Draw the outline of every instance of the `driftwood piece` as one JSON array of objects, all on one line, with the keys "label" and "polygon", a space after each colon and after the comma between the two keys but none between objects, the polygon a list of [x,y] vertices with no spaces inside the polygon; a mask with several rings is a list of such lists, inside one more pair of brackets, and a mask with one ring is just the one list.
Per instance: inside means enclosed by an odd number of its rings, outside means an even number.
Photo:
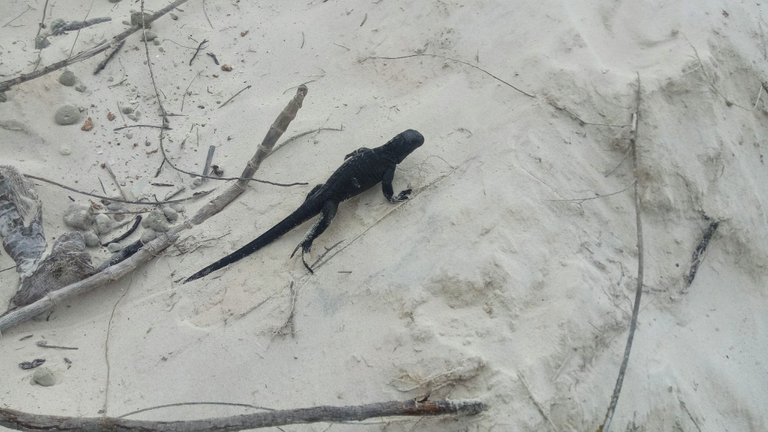
[{"label": "driftwood piece", "polygon": [[0,235],[3,240],[3,247],[17,265],[17,271],[23,279],[33,273],[37,267],[38,262],[46,248],[46,244],[42,222],[42,205],[34,189],[33,184],[22,176],[13,166],[0,166]]},{"label": "driftwood piece", "polygon": [[70,232],[62,234],[55,242],[50,254],[41,261],[34,273],[23,279],[17,292],[11,301],[16,306],[25,306],[40,299],[50,292],[79,281],[92,274],[94,270],[91,264],[91,258],[87,251],[83,235],[79,232]]},{"label": "driftwood piece", "polygon": [[482,402],[475,400],[448,400],[422,401],[409,400],[407,401],[393,401],[354,406],[320,406],[308,408],[270,411],[234,416],[185,421],[148,421],[119,418],[100,417],[82,418],[31,414],[14,410],[0,408],[0,425],[20,431],[75,431],[90,432],[103,431],[126,432],[182,431],[186,432],[207,431],[237,431],[249,429],[282,426],[280,425],[326,422],[359,421],[376,417],[409,416],[431,416],[451,414],[464,415],[477,415],[486,408]]},{"label": "driftwood piece", "polygon": [[178,240],[180,232],[203,222],[220,211],[244,191],[248,183],[247,177],[254,175],[260,164],[295,117],[308,91],[307,87],[302,85],[293,98],[275,121],[259,146],[256,153],[246,166],[240,180],[200,209],[190,220],[175,227],[151,241],[123,260],[85,279],[49,293],[39,300],[0,316],[0,333],[20,323],[51,310],[55,304],[80,294],[85,293],[105,284],[116,281],[152,259]]}]

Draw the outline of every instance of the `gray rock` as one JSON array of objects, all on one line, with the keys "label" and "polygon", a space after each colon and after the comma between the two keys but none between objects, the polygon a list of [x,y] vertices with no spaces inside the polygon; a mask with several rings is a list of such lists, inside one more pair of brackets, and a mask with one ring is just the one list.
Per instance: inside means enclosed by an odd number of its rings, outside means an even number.
[{"label": "gray rock", "polygon": [[47,37],[47,35],[41,34],[35,38],[35,49],[43,49],[49,46],[50,46],[50,42]]},{"label": "gray rock", "polygon": [[123,106],[122,109],[123,114],[129,114],[133,113],[134,109],[132,107],[128,106]]},{"label": "gray rock", "polygon": [[75,85],[77,83],[77,79],[75,75],[72,71],[68,70],[66,70],[59,76],[59,81],[62,85],[70,87]]},{"label": "gray rock", "polygon": [[147,243],[153,240],[158,236],[157,232],[152,229],[146,228],[143,232],[140,238],[141,241],[146,244]]},{"label": "gray rock", "polygon": [[83,84],[79,84],[75,86],[75,90],[82,93],[83,91],[84,93],[87,89],[87,86],[86,86]]},{"label": "gray rock", "polygon": [[35,370],[32,376],[33,383],[39,385],[48,387],[55,385],[57,380],[55,375],[53,371],[46,367],[40,367]]},{"label": "gray rock", "polygon": [[95,216],[96,231],[100,234],[108,233],[114,229],[114,221],[106,214],[101,213]]},{"label": "gray rock", "polygon": [[185,208],[179,203],[174,203],[170,205],[170,207],[179,213],[181,213],[185,212]]},{"label": "gray rock", "polygon": [[123,249],[123,246],[118,243],[109,243],[107,246],[107,248],[110,253],[114,253],[118,252]]},{"label": "gray rock", "polygon": [[145,28],[149,29],[152,25],[147,21],[151,18],[151,14],[144,12],[144,19],[142,20],[142,16],[141,12],[132,12],[130,18],[130,22],[132,26],[142,26],[142,22],[143,20],[145,24]]},{"label": "gray rock", "polygon": [[64,105],[57,110],[54,118],[56,123],[60,125],[71,125],[80,122],[80,112],[78,108],[74,106],[70,105]]},{"label": "gray rock", "polygon": [[175,223],[178,219],[179,216],[177,211],[170,207],[166,206],[162,207],[162,211],[166,218],[170,223]]},{"label": "gray rock", "polygon": [[71,204],[64,215],[64,223],[68,226],[72,228],[85,231],[86,230],[90,230],[95,221],[93,211],[90,206],[87,206],[79,204]]},{"label": "gray rock", "polygon": [[138,121],[141,117],[141,115],[140,111],[136,110],[131,113],[125,116],[134,121]]},{"label": "gray rock", "polygon": [[100,246],[100,240],[98,236],[94,231],[90,230],[83,233],[84,241],[87,247],[91,247],[91,248]]},{"label": "gray rock", "polygon": [[171,228],[164,214],[161,210],[157,209],[153,209],[142,221],[142,226],[153,230],[157,232],[166,232]]}]

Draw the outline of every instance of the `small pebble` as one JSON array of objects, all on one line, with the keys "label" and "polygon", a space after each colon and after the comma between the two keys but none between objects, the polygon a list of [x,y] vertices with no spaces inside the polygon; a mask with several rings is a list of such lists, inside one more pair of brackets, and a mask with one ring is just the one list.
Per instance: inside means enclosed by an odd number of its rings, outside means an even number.
[{"label": "small pebble", "polygon": [[154,38],[153,43],[155,46],[159,46],[161,43],[160,39],[155,39]]},{"label": "small pebble", "polygon": [[71,125],[79,122],[80,118],[80,112],[77,107],[70,105],[64,105],[56,111],[54,119],[57,124],[62,125]]},{"label": "small pebble", "polygon": [[132,107],[128,106],[124,106],[123,108],[122,106],[122,111],[124,114],[128,114],[133,113],[134,109]]},{"label": "small pebble", "polygon": [[116,116],[111,111],[107,113],[107,118],[110,122],[111,121],[115,120]]},{"label": "small pebble", "polygon": [[114,242],[116,243],[110,243],[107,245],[107,249],[110,253],[114,253],[118,252],[123,249],[123,246],[118,243]]},{"label": "small pebble", "polygon": [[179,17],[175,14],[173,13],[169,13],[169,16],[174,20],[178,20]]},{"label": "small pebble", "polygon": [[137,110],[125,116],[134,121],[138,121],[140,119],[141,115],[141,113]]},{"label": "small pebble", "polygon": [[84,93],[87,89],[87,86],[86,86],[83,84],[77,84],[79,85],[75,86],[75,90],[82,93],[83,91]]},{"label": "small pebble", "polygon": [[183,206],[179,203],[172,203],[174,204],[170,204],[170,207],[179,213],[183,213],[185,210]]},{"label": "small pebble", "polygon": [[77,81],[77,79],[75,75],[72,71],[68,70],[66,70],[60,75],[59,80],[59,81],[62,85],[70,87],[75,85]]},{"label": "small pebble", "polygon": [[203,179],[199,177],[198,177],[194,179],[192,183],[192,187],[195,188],[201,186],[203,182]]},{"label": "small pebble", "polygon": [[89,131],[93,129],[94,125],[91,117],[87,117],[84,123],[81,127],[81,130],[84,131]]},{"label": "small pebble", "polygon": [[71,155],[72,152],[71,147],[65,144],[60,147],[59,152],[62,155],[66,156]]},{"label": "small pebble", "polygon": [[233,67],[230,65],[228,64],[224,64],[220,66],[222,71],[229,72],[233,70]]},{"label": "small pebble", "polygon": [[56,384],[56,377],[54,373],[49,368],[45,367],[40,367],[35,370],[32,376],[33,383],[43,386],[52,386]]},{"label": "small pebble", "polygon": [[92,230],[88,230],[83,233],[84,239],[84,241],[87,247],[91,247],[91,248],[100,246],[100,240],[97,234]]}]

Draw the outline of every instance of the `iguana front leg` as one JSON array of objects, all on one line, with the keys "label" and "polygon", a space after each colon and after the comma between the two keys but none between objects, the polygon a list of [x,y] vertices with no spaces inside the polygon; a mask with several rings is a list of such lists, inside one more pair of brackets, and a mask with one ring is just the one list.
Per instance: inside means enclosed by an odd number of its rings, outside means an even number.
[{"label": "iguana front leg", "polygon": [[310,252],[313,241],[325,231],[330,224],[336,213],[338,205],[338,203],[334,201],[329,200],[324,203],[320,219],[311,227],[305,236],[303,241],[299,243],[290,256],[293,257],[300,247],[302,250],[302,261],[305,267],[310,273],[314,273],[310,266],[307,263],[303,254]]},{"label": "iguana front leg", "polygon": [[392,183],[394,176],[395,171],[395,167],[392,167],[385,172],[382,179],[382,190],[385,197],[390,203],[395,203],[407,200],[409,196],[412,191],[411,189],[406,189],[402,191],[395,197],[393,195],[393,190]]}]

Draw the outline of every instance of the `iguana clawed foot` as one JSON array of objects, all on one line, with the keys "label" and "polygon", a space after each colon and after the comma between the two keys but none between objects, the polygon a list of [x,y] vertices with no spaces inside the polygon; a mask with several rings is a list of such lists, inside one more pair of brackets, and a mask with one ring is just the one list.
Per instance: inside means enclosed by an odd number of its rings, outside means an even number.
[{"label": "iguana clawed foot", "polygon": [[301,256],[302,262],[306,269],[312,274],[315,273],[306,261],[305,257],[305,253],[309,253],[311,249],[312,244],[312,240],[305,240],[300,242],[291,254],[291,258],[293,258],[296,252],[301,248]]}]

